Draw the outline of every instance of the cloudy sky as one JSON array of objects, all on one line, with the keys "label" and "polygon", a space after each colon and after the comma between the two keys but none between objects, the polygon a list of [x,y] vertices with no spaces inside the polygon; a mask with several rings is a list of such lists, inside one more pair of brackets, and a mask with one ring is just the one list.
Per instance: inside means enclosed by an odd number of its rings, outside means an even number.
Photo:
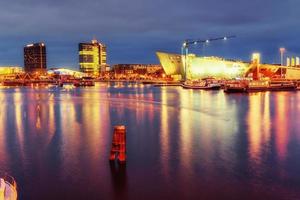
[{"label": "cloudy sky", "polygon": [[279,62],[278,47],[285,46],[289,55],[300,55],[300,1],[295,0],[180,0],[68,0],[0,0],[0,65],[16,65],[23,66],[23,46],[29,43],[43,41],[47,46],[48,66],[66,66],[78,69],[78,43],[91,40],[94,36],[108,46],[109,64],[124,63],[158,63],[155,53],[158,50],[180,53],[182,41],[187,38],[196,38],[203,39],[236,34],[237,38],[224,42],[215,42],[205,46],[199,46],[192,48],[192,52],[202,55],[210,55],[223,56],[227,58],[249,60],[252,52],[256,51],[261,52],[263,62]]}]

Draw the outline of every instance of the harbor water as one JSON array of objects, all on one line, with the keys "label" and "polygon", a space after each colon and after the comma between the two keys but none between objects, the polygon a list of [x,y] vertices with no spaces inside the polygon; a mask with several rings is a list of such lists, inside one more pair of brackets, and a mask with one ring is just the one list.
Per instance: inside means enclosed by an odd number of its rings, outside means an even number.
[{"label": "harbor water", "polygon": [[[62,88],[54,87],[40,87],[0,88],[0,170],[8,172],[17,182],[19,199],[164,199],[300,199],[300,91],[288,92],[261,92],[246,94],[227,94],[222,91],[189,90],[177,86],[169,87],[157,87],[133,83],[97,83],[95,87],[77,88],[67,85]],[[114,125],[125,125],[127,130],[127,165],[116,165],[108,163]]]}]

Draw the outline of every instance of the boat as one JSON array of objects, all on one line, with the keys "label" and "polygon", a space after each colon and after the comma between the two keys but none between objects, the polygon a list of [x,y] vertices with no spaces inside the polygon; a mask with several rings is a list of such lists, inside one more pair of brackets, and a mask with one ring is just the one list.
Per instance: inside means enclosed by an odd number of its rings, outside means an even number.
[{"label": "boat", "polygon": [[80,82],[75,82],[74,85],[76,87],[85,87],[94,86],[95,85],[94,81],[78,81]]},{"label": "boat", "polygon": [[247,91],[247,84],[245,82],[239,81],[233,81],[225,83],[224,90],[224,92],[229,93],[242,93]]},{"label": "boat", "polygon": [[73,85],[76,87],[82,87],[95,86],[95,82],[94,79],[90,78],[83,78],[79,80],[76,80]]},{"label": "boat", "polygon": [[220,84],[216,82],[210,82],[206,80],[201,80],[203,81],[187,81],[182,84],[182,87],[185,89],[195,89],[212,90],[219,90],[221,88],[221,84]]},{"label": "boat", "polygon": [[3,86],[25,86],[25,81],[23,80],[4,80],[2,83]]},{"label": "boat", "polygon": [[180,86],[183,84],[179,82],[166,82],[164,83],[160,82],[162,83],[157,83],[152,86],[156,87],[171,86]]},{"label": "boat", "polygon": [[272,91],[293,91],[297,89],[297,87],[295,83],[291,81],[271,81],[269,86],[269,90]]},{"label": "boat", "polygon": [[260,80],[252,80],[254,81],[249,81],[246,89],[247,92],[252,92],[267,91],[269,88],[269,83],[268,81]]}]

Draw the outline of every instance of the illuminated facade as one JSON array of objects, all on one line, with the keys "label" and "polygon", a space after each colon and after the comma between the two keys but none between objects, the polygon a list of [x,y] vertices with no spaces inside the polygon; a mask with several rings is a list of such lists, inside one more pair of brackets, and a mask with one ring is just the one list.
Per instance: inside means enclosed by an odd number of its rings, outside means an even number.
[{"label": "illuminated facade", "polygon": [[24,72],[22,68],[21,67],[13,66],[0,66],[0,75],[11,75],[15,74],[22,73]]},{"label": "illuminated facade", "polygon": [[216,57],[198,57],[193,54],[188,54],[186,57],[182,55],[178,54],[173,54],[160,52],[156,52],[157,55],[163,67],[166,74],[173,76],[179,76],[179,79],[196,79],[209,78],[228,79],[248,77],[255,79],[264,77],[271,78],[283,78],[295,80],[295,79],[300,80],[300,67],[289,67],[271,64],[260,64],[260,54],[257,53],[252,55],[254,56],[252,62],[245,62],[233,60],[228,60]]},{"label": "illuminated facade", "polygon": [[173,54],[162,52],[158,52],[156,53],[162,66],[163,66],[164,70],[167,75],[183,75],[184,73],[184,69],[182,61],[181,55],[177,54]]},{"label": "illuminated facade", "polygon": [[87,75],[85,73],[73,70],[64,68],[53,68],[47,71],[47,73],[51,75],[62,75],[73,76],[77,78],[81,78]]},{"label": "illuminated facade", "polygon": [[[213,57],[197,57],[193,54],[189,54],[187,58],[186,71],[186,78],[189,79],[195,79],[211,77],[217,78],[228,79],[236,78],[240,77],[244,77],[244,75],[247,71],[249,67],[250,63],[241,62],[237,61],[225,60],[221,58]],[[185,58],[183,56],[183,62],[185,62]]]},{"label": "illuminated facade", "polygon": [[143,75],[147,74],[151,74],[155,73],[159,71],[163,71],[162,67],[161,65],[153,64],[117,64],[113,66],[112,70],[114,73],[127,75],[128,74],[141,74]]},{"label": "illuminated facade", "polygon": [[100,43],[96,40],[92,40],[91,43],[79,43],[79,63],[80,71],[85,73],[94,74],[98,74],[103,71],[106,71],[107,63],[107,54],[106,47],[104,44]]},{"label": "illuminated facade", "polygon": [[42,73],[46,72],[47,67],[46,52],[46,47],[44,43],[35,43],[33,44],[29,44],[24,47],[24,66],[25,72],[29,73],[42,72]]},{"label": "illuminated facade", "polygon": [[178,74],[180,78],[193,79],[198,79],[211,77],[220,78],[225,78],[229,79],[231,78],[242,77],[247,71],[249,67],[250,63],[241,62],[237,61],[225,60],[221,58],[213,57],[198,57],[193,54],[190,54],[185,57],[178,54],[172,54],[160,52],[157,52],[157,55],[164,69],[164,70],[167,75],[178,76]]},{"label": "illuminated facade", "polygon": [[153,79],[165,77],[165,74],[163,69],[161,65],[157,64],[115,64],[117,65],[113,65],[111,71],[114,78],[119,79],[137,80],[148,79],[148,80]]}]

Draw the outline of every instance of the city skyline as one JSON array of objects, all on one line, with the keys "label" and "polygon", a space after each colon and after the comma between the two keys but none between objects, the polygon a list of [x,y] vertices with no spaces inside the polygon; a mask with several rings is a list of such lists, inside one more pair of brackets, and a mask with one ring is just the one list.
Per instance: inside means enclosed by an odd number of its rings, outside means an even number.
[{"label": "city skyline", "polygon": [[106,199],[111,200],[161,200],[170,199],[207,200],[224,199],[261,200],[268,199],[277,200],[300,199],[300,36],[299,16],[300,0],[150,0],[16,0],[0,2],[0,200]]},{"label": "city skyline", "polygon": [[234,34],[238,37],[224,44],[220,42],[212,44],[204,48],[200,47],[194,50],[198,54],[220,56],[233,59],[248,60],[254,51],[259,51],[262,55],[262,62],[275,63],[280,63],[279,48],[284,46],[290,55],[300,55],[300,40],[297,36],[300,30],[296,15],[300,3],[294,0],[289,0],[284,2],[271,0],[244,2],[233,0],[231,2],[205,1],[172,2],[168,1],[163,2],[155,1],[150,3],[135,1],[126,2],[114,1],[107,2],[90,0],[83,5],[78,1],[50,1],[52,2],[29,0],[26,5],[20,6],[18,1],[8,3],[0,2],[0,25],[4,31],[0,35],[0,65],[14,65],[23,66],[22,48],[28,43],[37,42],[43,42],[47,43],[48,67],[67,67],[78,69],[78,58],[77,45],[81,42],[89,41],[94,37],[108,46],[108,63],[112,65],[120,63],[159,63],[155,54],[157,50],[179,53],[183,40],[187,38],[197,38],[204,39],[212,37]]}]

